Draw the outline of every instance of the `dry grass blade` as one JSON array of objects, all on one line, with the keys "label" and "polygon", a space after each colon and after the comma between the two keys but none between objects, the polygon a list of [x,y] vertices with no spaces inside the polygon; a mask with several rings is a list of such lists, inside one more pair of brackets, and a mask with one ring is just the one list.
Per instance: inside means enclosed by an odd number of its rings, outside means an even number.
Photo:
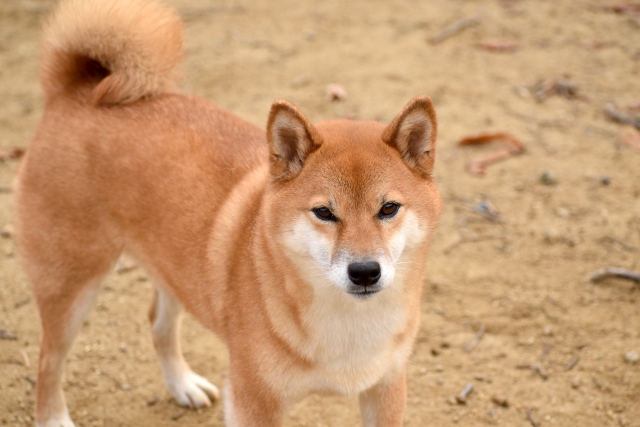
[{"label": "dry grass blade", "polygon": [[540,427],[540,423],[533,418],[532,413],[532,408],[530,407],[525,408],[527,420],[531,423],[531,425],[534,427]]},{"label": "dry grass blade", "polygon": [[474,339],[469,345],[463,346],[462,350],[466,352],[470,352],[478,345],[482,338],[486,330],[485,325],[482,325],[480,329],[476,335]]},{"label": "dry grass blade", "polygon": [[475,15],[477,16],[463,18],[458,20],[447,26],[439,32],[433,36],[429,40],[431,44],[437,44],[457,33],[480,22],[480,15]]},{"label": "dry grass blade", "polygon": [[616,109],[614,105],[609,103],[605,105],[604,111],[607,116],[612,120],[618,122],[631,125],[640,130],[640,120],[634,118],[623,114]]},{"label": "dry grass blade", "polygon": [[603,279],[609,277],[615,277],[627,279],[640,283],[640,272],[633,271],[615,267],[611,267],[609,268],[601,269],[594,272],[589,276],[589,281],[595,282]]}]

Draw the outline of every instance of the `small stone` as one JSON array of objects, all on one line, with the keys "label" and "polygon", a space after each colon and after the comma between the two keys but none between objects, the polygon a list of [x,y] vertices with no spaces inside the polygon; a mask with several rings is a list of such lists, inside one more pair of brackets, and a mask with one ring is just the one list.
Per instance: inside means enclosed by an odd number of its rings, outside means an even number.
[{"label": "small stone", "polygon": [[548,171],[545,171],[541,174],[539,179],[541,183],[545,185],[550,186],[556,185],[558,181],[556,177],[552,172]]},{"label": "small stone", "polygon": [[159,401],[158,396],[154,395],[152,395],[147,401],[147,405],[149,406],[153,406]]},{"label": "small stone", "polygon": [[603,186],[607,186],[610,185],[611,181],[609,177],[607,176],[603,176],[600,181]]},{"label": "small stone", "polygon": [[571,387],[574,389],[578,389],[580,387],[581,383],[581,379],[579,376],[575,376],[577,377],[574,377],[571,383]]},{"label": "small stone", "polygon": [[4,226],[0,232],[0,237],[6,238],[10,238],[12,237],[14,233],[14,229],[12,225],[10,224],[8,224]]},{"label": "small stone", "polygon": [[339,101],[344,99],[348,96],[345,90],[340,84],[333,83],[328,85],[326,89],[327,97],[332,101]]},{"label": "small stone", "polygon": [[508,406],[509,408],[509,403],[506,397],[497,395],[493,395],[491,398],[492,401],[499,406],[507,408]]},{"label": "small stone", "polygon": [[639,360],[640,362],[640,355],[635,351],[630,351],[626,353],[624,357],[626,362],[630,364],[636,364]]}]

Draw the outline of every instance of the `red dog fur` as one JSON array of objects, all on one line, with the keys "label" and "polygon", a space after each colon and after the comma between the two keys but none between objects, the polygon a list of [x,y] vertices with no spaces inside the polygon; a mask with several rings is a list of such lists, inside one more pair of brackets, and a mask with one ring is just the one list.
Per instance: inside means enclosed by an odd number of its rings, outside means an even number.
[{"label": "red dog fur", "polygon": [[284,100],[272,105],[266,133],[200,97],[178,94],[176,68],[182,56],[181,21],[170,9],[144,0],[63,0],[45,30],[41,75],[45,98],[45,111],[16,179],[17,231],[21,253],[40,311],[43,330],[37,384],[36,424],[41,427],[73,427],[60,382],[67,352],[95,298],[99,284],[123,251],[130,253],[145,267],[157,288],[150,312],[154,341],[168,387],[179,403],[190,406],[208,405],[219,395],[216,387],[191,371],[182,355],[179,340],[179,319],[182,306],[228,344],[231,368],[225,393],[225,418],[228,426],[279,426],[286,408],[310,393],[359,393],[364,426],[401,426],[405,405],[405,367],[419,324],[419,311],[428,241],[442,209],[439,193],[431,176],[435,157],[436,119],[430,98],[422,96],[411,101],[388,127],[375,122],[336,120],[312,125],[298,109]]}]

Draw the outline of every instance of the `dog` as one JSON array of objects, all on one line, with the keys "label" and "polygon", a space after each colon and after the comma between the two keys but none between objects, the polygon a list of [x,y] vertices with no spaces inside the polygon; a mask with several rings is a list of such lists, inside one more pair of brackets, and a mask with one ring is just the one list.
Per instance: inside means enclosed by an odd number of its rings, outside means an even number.
[{"label": "dog", "polygon": [[96,296],[101,281],[123,252],[133,255],[146,270],[156,290],[149,313],[153,338],[166,384],[179,405],[202,407],[219,398],[219,389],[191,370],[182,355],[179,336],[181,310],[185,309],[226,343],[231,358],[224,396],[225,423],[229,426],[279,426],[289,406],[311,393],[359,394],[363,426],[401,426],[406,403],[406,365],[419,326],[420,304],[429,239],[441,213],[441,200],[433,175],[437,128],[434,106],[426,95],[411,100],[388,126],[374,121],[332,120],[313,124],[292,104],[281,99],[272,103],[265,131],[199,97],[180,93],[177,68],[182,58],[181,20],[171,8],[146,0],[62,0],[45,26],[40,69],[45,111],[15,178],[16,234],[23,264],[33,289],[41,319],[42,333],[37,381],[36,420],[37,427],[74,427],[60,383],[66,355]]}]

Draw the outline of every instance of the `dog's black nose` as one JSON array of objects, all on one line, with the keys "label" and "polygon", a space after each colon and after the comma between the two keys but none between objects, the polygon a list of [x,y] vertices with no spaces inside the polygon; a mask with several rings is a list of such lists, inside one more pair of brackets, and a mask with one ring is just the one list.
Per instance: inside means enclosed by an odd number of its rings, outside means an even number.
[{"label": "dog's black nose", "polygon": [[379,263],[374,261],[368,262],[358,262],[349,264],[348,269],[348,274],[351,281],[355,284],[361,286],[369,286],[374,284],[381,278],[381,269]]}]

